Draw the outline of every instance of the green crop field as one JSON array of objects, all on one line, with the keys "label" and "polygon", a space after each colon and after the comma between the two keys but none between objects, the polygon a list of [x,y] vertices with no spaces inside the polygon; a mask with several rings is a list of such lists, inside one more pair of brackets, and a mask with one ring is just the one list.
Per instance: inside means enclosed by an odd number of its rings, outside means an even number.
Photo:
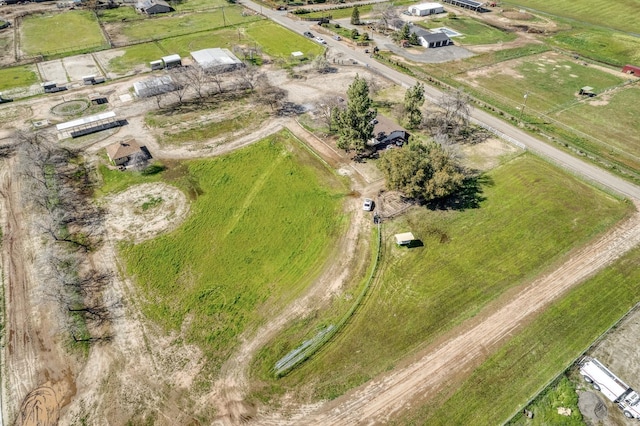
[{"label": "green crop field", "polygon": [[0,91],[21,87],[26,87],[36,83],[39,81],[39,77],[32,66],[17,66],[19,67],[5,68],[0,69]]},{"label": "green crop field", "polygon": [[[386,244],[382,255],[381,280],[374,288],[367,303],[340,335],[316,357],[274,384],[274,388],[284,389],[312,384],[316,398],[334,398],[380,373],[394,367],[398,360],[433,341],[456,325],[480,312],[486,305],[509,289],[524,283],[556,264],[571,248],[586,242],[625,216],[630,209],[628,205],[596,190],[534,156],[524,154],[493,170],[483,178],[480,208],[461,211],[437,211],[414,209],[401,219],[386,224],[384,233]],[[288,345],[282,343],[262,351],[265,366],[258,367],[264,380],[273,382],[265,372],[292,347],[316,333],[317,322],[311,321],[307,333]],[[393,233],[411,230],[425,246],[409,250],[396,247],[392,240]]]},{"label": "green crop field", "polygon": [[319,272],[344,224],[341,208],[347,189],[339,179],[287,132],[283,131],[249,147],[220,158],[190,161],[164,172],[164,179],[186,189],[192,196],[191,215],[175,232],[138,245],[126,245],[122,249],[127,271],[133,276],[142,293],[143,312],[166,330],[183,330],[186,341],[199,344],[208,358],[207,371],[214,372],[233,349],[238,335],[278,311],[282,306],[299,295]]},{"label": "green crop field", "polygon": [[[596,93],[601,93],[606,89],[620,84],[625,81],[624,78],[613,75],[596,68],[581,65],[555,53],[545,53],[508,64],[502,64],[498,67],[491,68],[485,73],[475,73],[473,79],[479,88],[488,90],[501,98],[505,98],[519,104],[523,102],[523,95],[528,92],[527,108],[544,113],[552,112],[559,106],[577,99],[576,94],[582,86],[592,86]],[[459,76],[460,82],[468,77]]]},{"label": "green crop field", "polygon": [[107,44],[97,20],[92,12],[75,10],[52,14],[52,13],[31,15],[25,17],[21,25],[20,38],[21,49],[28,54],[51,54],[74,51],[86,50],[94,50]]},{"label": "green crop field", "polygon": [[475,19],[463,16],[452,18],[437,18],[418,22],[418,25],[428,29],[438,28],[444,26],[448,27],[464,35],[452,38],[457,42],[464,45],[469,45],[490,44],[515,40],[517,36],[513,33],[509,33],[487,25]]},{"label": "green crop field", "polygon": [[[543,389],[547,383],[567,367],[601,334],[633,307],[640,298],[640,270],[637,266],[640,259],[640,249],[635,249],[620,260],[573,290],[541,314],[488,359],[460,386],[456,387],[455,393],[444,401],[424,407],[412,415],[411,420],[405,419],[399,424],[420,424],[439,425],[462,424],[487,425],[501,424],[516,414],[516,410]],[[515,424],[533,424],[528,422],[518,422],[516,417]],[[549,422],[545,424],[570,424]],[[464,404],[465,410],[459,409]]]},{"label": "green crop field", "polygon": [[291,57],[291,53],[295,51],[301,51],[308,57],[314,57],[321,54],[325,48],[316,42],[282,27],[270,21],[262,21],[248,26],[246,29],[247,36],[255,41],[263,50],[268,55],[287,59]]},{"label": "green crop field", "polygon": [[118,30],[110,30],[121,33],[131,41],[157,39],[161,39],[200,32],[233,25],[242,24],[262,18],[258,15],[249,15],[243,16],[243,9],[239,7],[231,6],[214,11],[188,14],[184,15],[172,15],[139,21],[125,22],[114,26]]},{"label": "green crop field", "polygon": [[576,26],[574,29],[557,33],[549,38],[549,44],[594,60],[613,65],[620,66],[631,63],[632,64],[640,63],[640,38],[627,34],[596,28],[587,28]]},{"label": "green crop field", "polygon": [[554,1],[542,0],[511,0],[508,2],[502,2],[503,5],[522,6],[555,15],[623,31],[638,33],[638,17],[640,13],[640,7],[636,0],[619,0],[615,1],[597,0],[583,0],[579,1],[571,0],[558,0]]},{"label": "green crop field", "polygon": [[163,56],[165,56],[165,52],[158,46],[157,42],[149,42],[124,48],[124,54],[110,60],[108,64],[109,71],[114,72],[124,72],[132,69],[140,65],[144,65],[148,66],[149,61],[157,60]]}]

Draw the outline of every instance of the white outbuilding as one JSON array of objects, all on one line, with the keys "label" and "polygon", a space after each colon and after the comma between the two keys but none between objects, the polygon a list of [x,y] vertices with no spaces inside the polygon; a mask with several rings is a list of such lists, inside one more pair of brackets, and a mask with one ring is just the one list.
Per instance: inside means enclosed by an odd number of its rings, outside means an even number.
[{"label": "white outbuilding", "polygon": [[422,3],[417,5],[413,5],[408,8],[408,12],[412,15],[417,16],[426,16],[434,14],[444,13],[444,8],[441,4],[437,3]]},{"label": "white outbuilding", "polygon": [[242,61],[235,56],[232,52],[227,49],[221,48],[209,48],[190,53],[196,64],[206,71],[215,73],[231,71],[241,67],[244,65]]},{"label": "white outbuilding", "polygon": [[176,90],[176,87],[170,75],[166,75],[164,76],[155,78],[151,78],[134,83],[134,90],[136,95],[140,98],[148,97],[170,92]]},{"label": "white outbuilding", "polygon": [[410,232],[404,232],[406,233],[395,234],[395,236],[396,244],[401,245],[408,245],[412,243],[415,239],[414,235]]}]

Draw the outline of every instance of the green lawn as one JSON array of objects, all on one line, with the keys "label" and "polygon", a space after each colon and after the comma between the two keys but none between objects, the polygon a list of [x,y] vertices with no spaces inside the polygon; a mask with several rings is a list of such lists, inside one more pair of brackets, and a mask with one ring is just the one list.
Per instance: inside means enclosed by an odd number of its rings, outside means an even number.
[{"label": "green lawn", "polygon": [[243,34],[242,29],[239,30],[230,28],[226,28],[208,32],[198,33],[164,39],[157,42],[165,51],[178,54],[182,56],[188,56],[190,52],[207,48],[218,47],[232,49],[235,44],[239,42],[243,44],[247,43],[247,39]]},{"label": "green lawn", "polygon": [[577,99],[576,94],[582,86],[592,86],[596,93],[600,93],[606,89],[624,82],[624,78],[615,76],[593,67],[586,66],[570,61],[559,55],[548,53],[529,57],[515,65],[498,67],[494,67],[493,71],[474,78],[480,87],[488,90],[519,105],[523,102],[523,95],[528,92],[527,107],[540,112],[551,112],[558,106]]},{"label": "green lawn", "polygon": [[448,27],[464,35],[460,37],[454,37],[453,40],[464,45],[471,45],[490,44],[515,40],[517,36],[513,33],[509,33],[487,25],[475,19],[463,16],[460,16],[453,19],[447,18],[439,18],[422,21],[417,23],[418,25],[428,29],[438,28],[444,26]]},{"label": "green lawn", "polygon": [[172,15],[148,19],[142,21],[126,22],[122,23],[120,31],[131,41],[155,39],[160,39],[199,32],[253,21],[261,18],[257,15],[242,16],[243,11],[242,7],[230,6],[215,11],[189,14],[185,15]]},{"label": "green lawn", "polygon": [[244,149],[220,158],[189,161],[164,173],[165,179],[187,190],[192,196],[191,215],[176,231],[141,244],[122,246],[127,272],[133,276],[141,291],[144,313],[166,330],[182,331],[186,341],[200,346],[208,358],[207,371],[214,372],[232,351],[239,334],[278,312],[281,307],[299,295],[319,272],[335,240],[341,234],[343,219],[340,212],[346,187],[285,131]]},{"label": "green lawn", "polygon": [[249,38],[254,40],[262,49],[265,53],[273,57],[277,57],[289,59],[293,51],[301,51],[308,57],[314,57],[321,54],[325,48],[316,42],[282,27],[270,21],[262,21],[248,26],[246,29],[246,33]]},{"label": "green lawn", "polygon": [[146,16],[140,13],[136,12],[135,8],[131,6],[122,6],[112,9],[106,9],[97,11],[100,21],[105,23],[118,22],[125,20],[143,20],[147,18]]},{"label": "green lawn", "polygon": [[109,71],[114,72],[124,72],[132,69],[140,65],[148,65],[149,61],[157,60],[166,55],[166,53],[158,46],[157,42],[150,42],[131,46],[124,49],[124,55],[111,59],[108,65]]},{"label": "green lawn", "polygon": [[38,82],[39,78],[33,67],[28,65],[24,66],[21,66],[9,68],[0,68],[0,91],[21,87],[26,87]]},{"label": "green lawn", "polygon": [[225,0],[186,0],[174,5],[175,9],[180,12],[185,11],[191,11],[204,10],[221,7],[229,6],[229,2]]},{"label": "green lawn", "polygon": [[531,8],[548,13],[614,29],[631,32],[638,33],[638,15],[640,11],[637,0],[619,0],[615,1],[599,0],[583,0],[579,1],[571,0],[558,0],[554,1],[542,0],[511,0],[508,2],[502,2],[503,5],[521,6]]},{"label": "green lawn", "polygon": [[585,57],[601,62],[610,64],[621,67],[626,64],[635,64],[640,63],[640,38],[625,34],[596,28],[584,28],[578,26],[571,30],[558,33],[550,37],[549,41],[550,45],[573,52]]},{"label": "green lawn", "polygon": [[[601,334],[633,307],[640,298],[640,249],[636,249],[617,262],[573,290],[540,315],[487,360],[442,404],[426,406],[409,416],[411,420],[405,419],[398,422],[403,425],[412,424],[447,425],[456,424],[493,425],[505,422],[532,397],[544,388],[547,383],[567,367]],[[530,423],[519,416],[514,419],[514,424],[577,424],[572,420],[565,423],[557,423],[550,418],[546,423]]]},{"label": "green lawn", "polygon": [[[306,14],[300,16],[304,18],[319,17],[325,17],[330,15],[334,20],[337,19],[351,18],[353,11],[353,7],[347,7],[343,8],[325,11],[313,12]],[[358,7],[358,8],[361,19],[363,18],[363,15],[370,13],[374,10],[372,5],[362,5]]]},{"label": "green lawn", "polygon": [[87,50],[94,50],[107,44],[93,12],[75,10],[58,13],[36,14],[25,17],[21,25],[20,37],[21,49],[28,54],[47,54],[52,55],[57,53]]},{"label": "green lawn", "polygon": [[[488,173],[483,179],[480,208],[461,211],[434,211],[416,208],[403,217],[385,225],[386,244],[381,268],[382,280],[374,289],[366,305],[340,336],[319,355],[276,383],[282,389],[311,386],[316,398],[332,398],[395,366],[398,361],[477,313],[507,290],[528,281],[553,265],[573,247],[583,244],[615,223],[630,209],[627,205],[600,192],[533,156],[525,154]],[[410,230],[424,243],[424,247],[409,250],[396,247],[392,241],[394,233]],[[287,345],[281,345],[264,352],[266,358],[277,359],[286,353]],[[306,339],[316,332],[317,322],[311,321]],[[263,374],[263,380],[274,382]]]}]

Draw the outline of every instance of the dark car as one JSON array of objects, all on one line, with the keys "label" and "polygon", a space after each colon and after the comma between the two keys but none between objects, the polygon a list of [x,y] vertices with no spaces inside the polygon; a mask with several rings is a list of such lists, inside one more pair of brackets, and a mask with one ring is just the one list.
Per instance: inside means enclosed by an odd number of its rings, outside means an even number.
[{"label": "dark car", "polygon": [[307,31],[305,32],[304,33],[305,36],[310,38],[314,38],[314,36],[311,32]]}]

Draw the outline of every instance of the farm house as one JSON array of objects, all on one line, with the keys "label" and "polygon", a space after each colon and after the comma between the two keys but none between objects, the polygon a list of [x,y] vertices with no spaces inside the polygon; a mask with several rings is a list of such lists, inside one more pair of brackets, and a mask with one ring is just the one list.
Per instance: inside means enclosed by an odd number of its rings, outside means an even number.
[{"label": "farm house", "polygon": [[136,8],[141,12],[150,15],[170,12],[175,10],[165,1],[163,0],[142,0],[137,3]]},{"label": "farm house", "polygon": [[434,14],[444,13],[444,8],[441,4],[437,3],[421,3],[423,4],[413,5],[408,8],[408,12],[412,15],[417,16],[426,16]]},{"label": "farm house", "polygon": [[241,67],[244,65],[242,61],[237,58],[232,52],[227,49],[219,48],[210,48],[192,52],[191,55],[197,65],[206,71],[219,73],[231,71]]},{"label": "farm house", "polygon": [[412,31],[416,34],[421,45],[426,48],[433,48],[447,46],[453,44],[452,40],[450,39],[448,35],[442,32],[437,32],[431,33],[421,29],[415,29],[415,27],[412,27]]},{"label": "farm house", "polygon": [[145,146],[141,145],[131,138],[130,140],[118,142],[110,145],[105,148],[110,161],[116,166],[125,165],[133,159],[136,158],[147,159],[151,157]]}]

